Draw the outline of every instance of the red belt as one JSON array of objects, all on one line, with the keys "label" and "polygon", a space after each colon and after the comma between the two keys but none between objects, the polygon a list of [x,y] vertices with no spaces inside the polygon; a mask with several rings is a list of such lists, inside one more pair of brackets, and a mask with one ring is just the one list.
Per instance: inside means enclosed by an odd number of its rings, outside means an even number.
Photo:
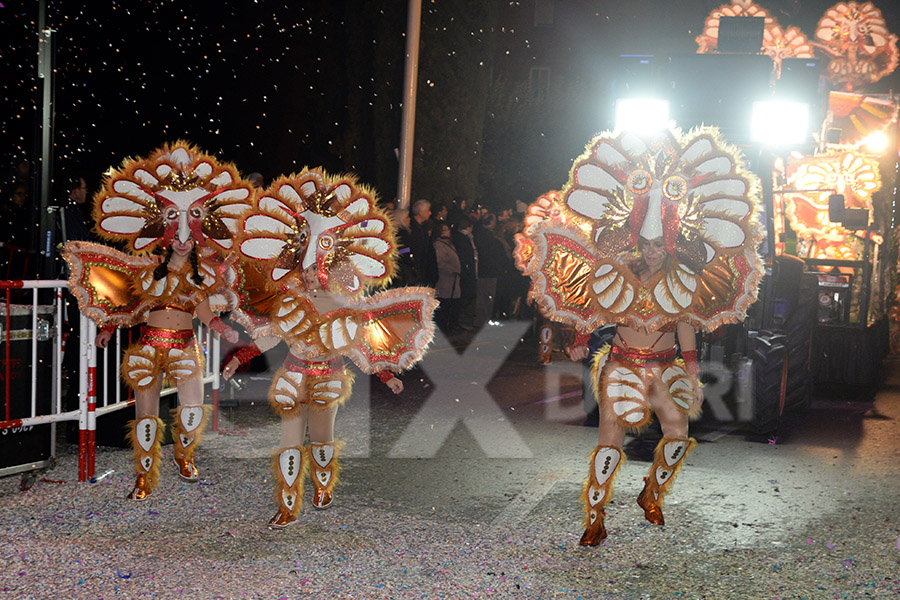
[{"label": "red belt", "polygon": [[642,349],[625,349],[612,344],[610,352],[610,358],[619,362],[625,362],[644,366],[650,363],[668,363],[673,361],[677,355],[677,349],[673,347],[669,349],[657,352],[650,351]]},{"label": "red belt", "polygon": [[139,343],[155,347],[185,349],[194,341],[194,329],[174,330],[148,326],[144,326],[142,330],[142,336]]},{"label": "red belt", "polygon": [[298,358],[289,352],[283,366],[287,371],[306,375],[317,376],[326,376],[331,375],[343,368],[343,359],[340,357],[323,361],[310,361]]}]

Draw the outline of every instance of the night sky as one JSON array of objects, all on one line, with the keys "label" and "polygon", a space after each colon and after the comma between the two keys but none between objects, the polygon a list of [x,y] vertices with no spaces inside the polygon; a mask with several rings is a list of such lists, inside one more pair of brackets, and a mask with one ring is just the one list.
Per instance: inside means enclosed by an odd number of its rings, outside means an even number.
[{"label": "night sky", "polygon": [[[375,31],[347,22],[345,6],[338,2],[121,2],[99,1],[79,7],[74,2],[49,2],[48,23],[57,30],[56,161],[58,169],[80,171],[95,183],[106,166],[120,163],[127,156],[144,155],[167,140],[187,139],[235,164],[244,172],[262,171],[268,178],[309,165],[322,165],[333,170],[366,170],[367,164],[356,164],[353,148],[346,147],[351,107],[363,112],[352,102],[383,113],[386,120],[398,123],[405,5],[399,1],[393,31],[380,30],[379,35],[397,39],[380,44],[396,53],[384,61],[394,98],[381,98],[372,80],[376,58]],[[35,90],[34,24],[37,1],[20,8],[6,1],[1,13],[5,40],[19,40],[13,47],[3,48],[3,154],[20,153],[29,148],[38,95]],[[351,83],[347,80],[351,52],[370,76]],[[357,10],[376,21],[390,10],[389,2],[379,9]],[[347,30],[355,31],[351,44],[344,37]]]},{"label": "night sky", "polygon": [[[104,170],[130,156],[144,155],[168,140],[187,139],[247,172],[258,171],[270,178],[310,165],[337,171],[353,170],[388,198],[396,193],[397,161],[393,150],[399,146],[407,1],[350,2],[228,1],[48,1],[48,21],[56,33],[56,173],[81,172],[94,191]],[[532,11],[532,2],[482,2],[462,0],[424,0],[414,197],[477,195],[493,172],[450,157],[449,136],[464,140],[463,156],[482,152],[481,125],[472,126],[472,98],[488,94],[491,79],[483,73],[503,74],[503,57],[536,54],[538,47],[496,20]],[[583,23],[558,22],[554,33],[584,78],[596,84],[584,89],[602,89],[612,60],[621,53],[667,54],[693,52],[706,15],[722,2],[705,0],[634,0],[627,2],[573,0],[557,4],[558,18],[565,3],[590,16]],[[32,150],[40,109],[35,57],[37,2],[1,1],[0,15],[0,86],[0,158],[5,166]],[[566,164],[605,123],[596,115],[550,107],[544,117],[527,117],[534,132],[509,131],[500,152],[522,153],[522,169],[547,163],[549,175],[507,201],[533,199],[534,191],[558,186],[565,180]],[[784,26],[797,25],[810,37],[818,20],[832,1],[760,1]],[[900,2],[877,1],[894,33],[900,31]],[[874,92],[900,88],[898,74],[872,87]]]}]

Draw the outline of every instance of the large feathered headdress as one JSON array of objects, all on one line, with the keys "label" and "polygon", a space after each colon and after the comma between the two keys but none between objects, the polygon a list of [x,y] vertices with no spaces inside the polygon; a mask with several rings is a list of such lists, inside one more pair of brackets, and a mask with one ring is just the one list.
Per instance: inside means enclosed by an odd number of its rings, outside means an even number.
[{"label": "large feathered headdress", "polygon": [[232,249],[241,213],[250,208],[252,192],[250,184],[241,178],[234,166],[219,163],[215,157],[205,154],[193,145],[180,141],[157,150],[147,158],[126,160],[120,169],[113,171],[106,179],[102,188],[95,197],[93,213],[97,235],[110,241],[125,243],[131,253],[144,254],[169,245],[176,239],[185,242],[190,238],[200,246],[223,253]]},{"label": "large feathered headdress", "polygon": [[376,204],[376,194],[351,176],[333,176],[316,169],[304,169],[300,174],[279,178],[264,192],[242,222],[243,236],[239,250],[244,258],[254,261],[277,283],[300,279],[304,270],[315,264],[318,278],[323,287],[335,292],[354,295],[371,286],[386,282],[393,273],[396,246],[388,217]]}]

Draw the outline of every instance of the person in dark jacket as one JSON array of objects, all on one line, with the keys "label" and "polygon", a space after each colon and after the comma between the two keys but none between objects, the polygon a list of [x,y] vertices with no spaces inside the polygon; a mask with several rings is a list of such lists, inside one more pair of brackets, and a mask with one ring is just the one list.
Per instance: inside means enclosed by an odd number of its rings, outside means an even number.
[{"label": "person in dark jacket", "polygon": [[440,223],[440,233],[434,244],[437,261],[439,277],[435,290],[435,294],[441,304],[435,314],[435,324],[446,333],[452,333],[459,330],[459,313],[461,292],[460,285],[461,262],[452,240],[450,225]]},{"label": "person in dark jacket", "polygon": [[416,284],[430,287],[434,287],[438,279],[437,263],[432,242],[432,236],[429,227],[431,212],[431,203],[426,200],[419,200],[414,203],[410,213],[410,248],[413,260],[415,264],[417,279]]},{"label": "person in dark jacket", "polygon": [[452,232],[452,240],[457,252],[461,264],[460,277],[461,294],[460,303],[460,322],[467,318],[473,322],[474,304],[475,299],[479,257],[472,235],[473,223],[468,217],[462,217]]}]

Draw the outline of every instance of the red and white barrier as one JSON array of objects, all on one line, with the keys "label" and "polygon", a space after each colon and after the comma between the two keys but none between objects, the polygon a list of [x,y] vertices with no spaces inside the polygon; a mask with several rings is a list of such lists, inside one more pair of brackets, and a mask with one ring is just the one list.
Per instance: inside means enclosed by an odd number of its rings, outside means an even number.
[{"label": "red and white barrier", "polygon": [[[2,409],[0,409],[0,432],[48,424],[52,425],[49,456],[56,458],[56,423],[76,420],[79,424],[78,448],[79,462],[79,481],[87,481],[95,476],[97,417],[129,407],[135,402],[121,385],[109,386],[97,379],[98,350],[94,344],[97,331],[96,325],[80,312],[78,341],[79,355],[79,370],[78,374],[79,406],[77,410],[62,412],[62,361],[64,344],[61,328],[63,320],[63,293],[67,286],[66,280],[29,280],[23,281],[0,281],[0,295],[5,291],[5,297],[0,297],[0,304],[5,304],[5,319],[0,336],[0,357],[3,367]],[[10,419],[11,399],[10,388],[11,378],[11,314],[17,306],[11,302],[12,290],[32,290],[31,316],[31,392],[30,417]],[[48,375],[39,371],[38,350],[39,309],[38,296],[41,289],[54,289],[53,311],[55,315],[51,371],[53,395],[49,414],[39,414],[37,403],[37,379]],[[213,430],[217,429],[220,356],[220,341],[218,335],[201,325],[198,337],[205,355],[203,382],[212,384]],[[107,374],[113,361],[116,373],[120,371],[122,350],[127,346],[120,343],[113,346],[117,351],[102,350],[101,359]],[[0,476],[31,470],[47,465],[37,464],[25,464],[7,468],[0,468]],[[160,395],[175,393],[176,388],[164,388]],[[117,330],[116,337],[121,343],[121,330]],[[67,344],[75,343],[70,337]],[[4,440],[0,438],[0,451]]]}]

